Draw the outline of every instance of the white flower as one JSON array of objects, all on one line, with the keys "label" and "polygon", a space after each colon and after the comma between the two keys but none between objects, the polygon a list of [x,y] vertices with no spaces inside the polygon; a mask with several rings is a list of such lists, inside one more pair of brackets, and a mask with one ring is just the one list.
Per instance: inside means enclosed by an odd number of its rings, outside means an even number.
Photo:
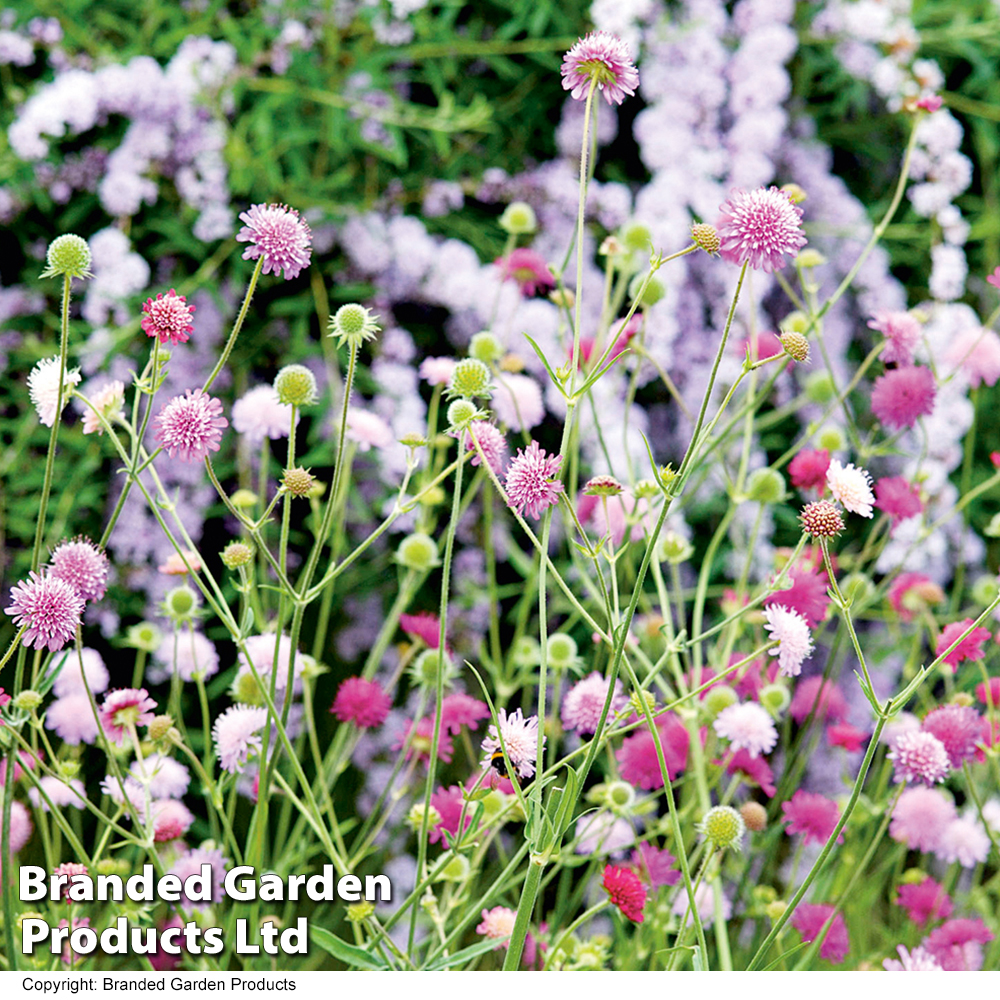
[{"label": "white flower", "polygon": [[777,741],[778,735],[772,719],[766,710],[756,702],[730,705],[719,713],[713,724],[716,734],[730,741],[732,750],[746,749],[752,758],[770,752]]},{"label": "white flower", "polygon": [[49,427],[53,425],[57,415],[65,405],[68,398],[70,386],[78,385],[82,377],[79,369],[66,370],[63,380],[63,397],[61,406],[59,401],[60,360],[58,356],[40,360],[28,376],[27,383],[31,401],[35,407],[42,424]]},{"label": "white flower", "polygon": [[840,502],[847,510],[869,518],[873,517],[873,506],[875,497],[871,489],[871,477],[867,471],[850,464],[844,467],[839,460],[835,459],[830,462],[826,478],[834,499]]},{"label": "white flower", "polygon": [[799,676],[803,661],[811,656],[813,645],[808,625],[805,618],[797,612],[790,610],[782,605],[773,604],[763,608],[763,614],[766,620],[765,628],[779,643],[778,647],[770,649],[770,655],[778,656],[781,673],[787,676]]}]

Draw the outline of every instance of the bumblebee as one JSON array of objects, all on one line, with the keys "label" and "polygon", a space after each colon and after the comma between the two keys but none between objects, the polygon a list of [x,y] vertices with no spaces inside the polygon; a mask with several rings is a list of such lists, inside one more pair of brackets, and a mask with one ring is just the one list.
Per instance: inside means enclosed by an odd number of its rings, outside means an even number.
[{"label": "bumblebee", "polygon": [[490,760],[491,766],[499,777],[504,778],[508,776],[506,764],[502,750],[498,749],[492,753]]}]

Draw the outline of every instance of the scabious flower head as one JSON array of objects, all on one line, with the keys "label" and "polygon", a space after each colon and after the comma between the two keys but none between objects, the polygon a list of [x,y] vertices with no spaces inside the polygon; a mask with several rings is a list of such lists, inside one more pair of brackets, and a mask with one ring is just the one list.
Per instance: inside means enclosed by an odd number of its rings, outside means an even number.
[{"label": "scabious flower head", "polygon": [[924,510],[917,488],[901,477],[884,477],[875,482],[876,507],[891,517],[894,525],[907,518],[915,516]]},{"label": "scabious flower head", "polygon": [[776,187],[748,191],[740,189],[734,190],[720,208],[721,215],[716,225],[720,240],[720,253],[723,259],[739,265],[747,263],[754,269],[762,269],[770,273],[785,266],[784,255],[795,256],[807,240],[801,228],[802,210],[790,200],[787,194]]},{"label": "scabious flower head", "polygon": [[74,746],[84,743],[93,744],[97,739],[99,728],[94,718],[89,699],[85,693],[74,692],[59,697],[48,706],[45,715],[45,727],[57,733],[64,743]]},{"label": "scabious flower head", "polygon": [[891,837],[899,842],[904,842],[912,849],[925,852],[934,850],[939,844],[945,829],[956,817],[955,807],[951,800],[937,790],[916,785],[902,792],[893,811],[889,832]]},{"label": "scabious flower head", "polygon": [[585,100],[593,80],[609,105],[622,103],[626,95],[633,96],[639,84],[639,76],[625,41],[606,31],[595,31],[577,41],[565,54],[561,69],[563,89],[570,91],[573,98],[579,101]]},{"label": "scabious flower head", "polygon": [[983,964],[982,946],[993,940],[994,935],[990,932],[982,920],[967,918],[950,920],[930,933],[922,944],[925,951],[934,957],[945,971],[979,971]]},{"label": "scabious flower head", "polygon": [[213,737],[215,748],[221,767],[230,773],[241,772],[250,756],[261,748],[262,741],[259,733],[267,721],[267,708],[242,705],[233,705],[217,718],[213,727]]},{"label": "scabious flower head", "polygon": [[179,800],[171,799],[161,799],[153,802],[151,812],[154,834],[154,842],[161,843],[175,840],[184,835],[193,823],[194,817],[188,808]]},{"label": "scabious flower head", "polygon": [[[482,921],[476,928],[477,933],[492,939],[508,939],[513,930],[516,913],[508,907],[498,906],[489,910],[483,909],[482,914]],[[495,947],[509,947],[509,940],[504,940]]]},{"label": "scabious flower head", "polygon": [[[561,709],[561,718],[564,729],[575,730],[582,735],[595,734],[608,693],[608,681],[601,673],[595,671],[574,685],[565,695]],[[622,707],[626,700],[622,694],[620,682],[616,682],[615,691],[609,714],[609,719]]]},{"label": "scabious flower head", "polygon": [[103,597],[107,588],[107,582],[110,566],[106,554],[91,541],[82,537],[61,543],[53,552],[50,561],[50,574],[53,578],[63,580],[71,585],[85,601],[97,600]]},{"label": "scabious flower head", "polygon": [[643,922],[643,908],[646,901],[647,891],[641,880],[631,869],[606,864],[603,875],[602,886],[607,891],[611,901],[627,919],[639,923]]},{"label": "scabious flower head", "polygon": [[339,308],[330,318],[327,335],[338,338],[338,346],[342,346],[346,343],[353,347],[360,347],[365,341],[374,339],[381,329],[378,324],[379,317],[374,315],[366,308],[357,303],[347,303]]},{"label": "scabious flower head", "polygon": [[419,376],[433,386],[446,385],[449,381],[457,363],[457,359],[445,357],[427,357],[421,363],[418,370]]},{"label": "scabious flower head", "polygon": [[936,384],[932,371],[926,366],[908,366],[888,371],[876,380],[871,395],[871,406],[873,414],[886,426],[895,429],[912,427],[920,416],[928,416],[933,412],[936,393]]},{"label": "scabious flower head", "polygon": [[[506,709],[501,708],[498,713],[498,721],[506,753],[511,765],[522,779],[534,776],[538,737],[538,719],[536,715],[525,719],[520,708],[508,716]],[[482,766],[484,770],[490,768],[492,754],[502,748],[496,726],[491,723],[488,733],[482,744],[482,750],[485,756]]]},{"label": "scabious flower head", "polygon": [[748,829],[753,832],[760,832],[767,828],[767,811],[765,807],[756,801],[752,800],[748,800],[741,805],[740,809],[740,813]]},{"label": "scabious flower head", "polygon": [[976,688],[976,695],[980,702],[987,706],[995,707],[1000,706],[1000,677],[991,677],[988,682],[979,683]]},{"label": "scabious flower head", "polygon": [[820,488],[824,485],[830,464],[829,452],[825,449],[817,450],[804,449],[798,452],[788,465],[789,476],[794,486],[800,489]]},{"label": "scabious flower head", "polygon": [[529,430],[541,423],[545,415],[545,408],[541,388],[536,380],[527,375],[503,373],[499,376],[497,385],[491,400],[491,406],[499,422],[512,431],[524,431]]},{"label": "scabious flower head", "polygon": [[357,407],[349,407],[346,416],[346,437],[358,444],[360,451],[365,452],[370,451],[372,447],[383,449],[392,445],[394,440],[392,431],[388,424],[377,414]]},{"label": "scabious flower head", "polygon": [[778,657],[781,673],[786,676],[798,676],[804,660],[810,657],[813,651],[813,643],[806,619],[800,614],[781,605],[773,604],[765,607],[762,612],[766,621],[764,628],[769,632],[772,640],[778,640],[778,647],[770,649],[770,655]]},{"label": "scabious flower head", "polygon": [[942,861],[949,863],[958,862],[962,867],[971,868],[986,861],[990,851],[991,841],[983,825],[974,814],[967,814],[952,820],[944,830],[934,850],[934,854]]},{"label": "scabious flower head", "polygon": [[884,362],[907,366],[912,364],[914,351],[921,338],[922,329],[919,321],[910,312],[880,310],[868,322],[868,327],[882,333],[886,339],[881,350],[881,357]]},{"label": "scabious flower head", "polygon": [[271,385],[261,385],[253,388],[234,403],[232,411],[232,426],[237,432],[246,435],[247,443],[254,448],[259,448],[265,439],[275,440],[289,435],[291,425],[292,407],[280,401],[277,390]]},{"label": "scabious flower head", "polygon": [[718,233],[714,225],[703,223],[696,223],[691,226],[691,238],[697,245],[707,253],[712,254],[718,254],[720,246],[720,241]]},{"label": "scabious flower head", "polygon": [[944,745],[937,737],[928,732],[917,731],[902,734],[895,742],[894,748],[888,755],[888,759],[894,762],[894,780],[898,782],[919,780],[931,785],[945,780],[950,770],[949,757]]},{"label": "scabious flower head", "polygon": [[901,960],[885,959],[882,967],[887,971],[943,971],[941,966],[931,953],[927,952],[923,947],[915,947],[911,953],[904,946],[898,945],[897,950]]},{"label": "scabious flower head", "polygon": [[499,477],[503,471],[503,458],[507,448],[506,438],[493,424],[483,421],[471,423],[468,429],[468,437],[465,450],[475,452],[471,460],[473,465],[477,466],[481,464],[479,453],[476,447],[477,442],[490,469]]},{"label": "scabious flower head", "polygon": [[558,476],[563,456],[548,454],[533,440],[527,450],[519,450],[517,455],[511,462],[506,473],[506,488],[511,508],[522,514],[538,520],[545,509],[558,503],[563,490],[562,482],[554,477]]},{"label": "scabious flower head", "polygon": [[933,710],[926,716],[922,725],[923,732],[932,735],[940,741],[946,753],[951,767],[960,769],[964,760],[970,760],[975,757],[982,732],[982,718],[974,708],[955,704],[949,704]]},{"label": "scabious flower head", "polygon": [[488,706],[483,702],[469,695],[459,692],[446,695],[442,700],[441,716],[443,729],[451,735],[458,735],[463,726],[473,730],[477,729],[479,720],[491,717]]},{"label": "scabious flower head", "polygon": [[176,799],[182,797],[187,791],[190,781],[190,772],[186,766],[173,758],[160,753],[152,753],[141,762],[135,760],[130,764],[129,773],[138,780],[142,779],[143,771],[148,778],[150,794],[155,799]]},{"label": "scabious flower head", "polygon": [[55,652],[74,639],[85,605],[85,599],[70,582],[55,577],[31,572],[28,581],[19,582],[10,591],[11,604],[4,612],[12,617],[17,628],[28,626],[23,638],[24,644],[39,650],[47,647],[51,651]]},{"label": "scabious flower head", "polygon": [[304,406],[312,405],[316,402],[318,395],[318,389],[315,376],[307,367],[298,364],[284,365],[275,378],[273,386],[279,402],[284,405],[293,405],[300,408]]},{"label": "scabious flower head", "polygon": [[[422,640],[430,649],[438,649],[440,639],[440,619],[435,615],[429,612],[421,612],[414,614],[401,614],[399,618],[400,627],[412,638]],[[436,544],[434,550],[436,554]]]},{"label": "scabious flower head", "polygon": [[473,357],[460,360],[454,367],[448,386],[446,395],[448,398],[459,397],[473,398],[480,397],[490,397],[492,390],[490,369],[484,362]]},{"label": "scabious flower head", "polygon": [[296,210],[280,204],[263,205],[259,204],[240,214],[239,218],[245,224],[236,237],[237,241],[249,243],[242,256],[246,260],[256,260],[263,257],[262,274],[284,272],[285,280],[296,278],[303,269],[309,265],[311,258],[311,230]]},{"label": "scabious flower head", "polygon": [[723,709],[713,723],[713,728],[718,736],[729,740],[732,750],[746,749],[752,758],[764,753],[769,753],[777,742],[778,736],[773,720],[767,711],[755,701],[735,704]]},{"label": "scabious flower head", "polygon": [[[834,907],[826,905],[800,903],[791,917],[792,926],[801,933],[804,942],[811,942],[818,936],[824,925],[834,911]],[[824,936],[819,955],[835,964],[842,963],[849,950],[849,940],[846,925],[842,914],[838,912]]]},{"label": "scabious flower head", "polygon": [[806,844],[811,840],[822,845],[829,839],[840,818],[840,810],[837,803],[819,794],[810,793],[799,789],[791,799],[781,804],[785,818],[786,831],[789,835],[800,833],[804,835]]},{"label": "scabious flower head", "polygon": [[40,276],[44,278],[60,275],[84,279],[92,277],[90,266],[92,262],[91,250],[86,240],[74,234],[63,234],[54,239],[47,248],[46,260],[47,266]]},{"label": "scabious flower head", "polygon": [[667,849],[659,849],[647,842],[642,842],[637,850],[633,850],[630,861],[632,866],[640,877],[651,885],[654,889],[664,885],[670,886],[675,885],[680,881],[681,873],[676,867],[676,859]]},{"label": "scabious flower head", "polygon": [[852,463],[845,467],[838,459],[831,460],[826,476],[826,480],[833,496],[847,510],[869,518],[873,516],[872,506],[876,500],[871,490],[871,477],[867,471],[856,467]]},{"label": "scabious flower head", "polygon": [[[958,664],[966,660],[981,660],[984,656],[983,644],[991,638],[990,630],[978,626],[972,630],[953,650],[944,657],[944,662],[957,669]],[[953,644],[975,623],[972,618],[966,618],[959,622],[951,623],[945,626],[938,638],[935,652],[938,657]]]},{"label": "scabious flower head", "polygon": [[800,521],[805,532],[815,538],[831,538],[835,537],[844,530],[844,523],[839,511],[834,504],[826,500],[819,500],[806,505],[800,513]]},{"label": "scabious flower head", "polygon": [[89,406],[85,406],[82,421],[83,431],[85,435],[96,433],[103,435],[104,431],[100,420],[95,410],[102,414],[109,423],[124,417],[124,384],[118,380],[113,380],[89,398],[94,410]]},{"label": "scabious flower head", "polygon": [[171,458],[177,457],[183,462],[195,462],[208,457],[209,453],[220,449],[223,428],[228,427],[228,421],[222,417],[222,402],[205,394],[200,388],[186,390],[186,396],[177,396],[164,406],[153,422],[157,429],[155,437]]},{"label": "scabious flower head", "polygon": [[[905,622],[911,621],[914,614],[927,604],[939,604],[946,598],[940,587],[922,573],[901,573],[890,586],[887,596],[893,608]],[[954,635],[960,635],[963,628]]]},{"label": "scabious flower head", "polygon": [[367,728],[381,725],[388,715],[392,704],[392,699],[377,682],[366,680],[360,677],[351,677],[344,680],[340,685],[330,711],[341,722],[351,721],[360,728]]},{"label": "scabious flower head", "polygon": [[910,920],[918,924],[924,924],[931,920],[946,920],[953,912],[953,904],[944,887],[928,876],[919,883],[901,885],[895,903],[907,911]]},{"label": "scabious flower head", "polygon": [[994,331],[984,328],[973,328],[960,333],[952,342],[945,359],[948,363],[963,370],[974,388],[984,383],[992,388],[1000,377],[1000,338]]},{"label": "scabious flower head", "polygon": [[[11,804],[10,843],[11,854],[15,854],[23,848],[30,838],[33,830],[30,814],[24,805],[15,799]],[[2,870],[2,863],[0,863],[0,870]]]},{"label": "scabious flower head", "polygon": [[797,723],[801,724],[813,713],[818,719],[833,722],[841,721],[847,716],[848,706],[845,698],[839,687],[831,681],[824,681],[821,676],[814,676],[798,681],[789,709],[790,714]]},{"label": "scabious flower head", "polygon": [[[623,779],[640,788],[651,790],[662,788],[664,783],[653,737],[647,728],[624,739],[621,747],[615,754]],[[688,730],[674,714],[669,713],[656,718],[668,777],[672,782],[686,767],[690,741]]]},{"label": "scabious flower head", "polygon": [[537,220],[534,210],[530,204],[522,201],[517,201],[508,204],[498,221],[499,226],[509,234],[524,235],[534,233],[537,229]]},{"label": "scabious flower head", "polygon": [[516,281],[523,297],[531,297],[555,287],[555,279],[545,260],[538,252],[526,247],[514,248],[506,257],[497,258],[495,263],[500,266],[502,280],[512,279]]},{"label": "scabious flower head", "polygon": [[191,317],[196,308],[194,305],[187,305],[185,296],[177,295],[173,288],[168,294],[159,293],[155,299],[149,298],[143,306],[141,326],[149,337],[157,337],[162,345],[168,343],[174,344],[183,343],[189,340],[189,334],[193,332]]},{"label": "scabious flower head", "polygon": [[746,826],[742,816],[737,810],[729,806],[715,806],[707,811],[698,826],[698,832],[716,849],[730,848],[741,851],[743,837],[746,831]]},{"label": "scabious flower head", "polygon": [[59,391],[60,361],[59,356],[40,360],[28,375],[27,382],[30,400],[35,407],[40,421],[44,426],[52,427],[58,415],[66,405],[71,387],[78,385],[82,378],[79,369],[66,370],[63,377],[63,387],[61,404]]},{"label": "scabious flower head", "polygon": [[139,726],[147,726],[153,719],[157,702],[149,697],[146,689],[117,689],[106,695],[99,712],[100,720],[109,741],[121,746],[126,740],[130,731]]}]

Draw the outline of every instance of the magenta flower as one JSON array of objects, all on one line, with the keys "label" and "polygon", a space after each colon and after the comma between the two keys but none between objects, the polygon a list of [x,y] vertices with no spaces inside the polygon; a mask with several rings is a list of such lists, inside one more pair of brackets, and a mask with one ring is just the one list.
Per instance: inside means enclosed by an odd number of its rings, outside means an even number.
[{"label": "magenta flower", "polygon": [[931,920],[947,920],[953,911],[953,904],[944,887],[927,876],[923,881],[917,884],[905,884],[900,887],[896,903],[907,911],[910,920],[919,924],[924,924]]},{"label": "magenta flower", "polygon": [[194,331],[191,322],[191,317],[196,308],[194,305],[187,305],[185,296],[179,296],[172,288],[168,294],[159,293],[155,300],[150,297],[143,306],[141,326],[149,337],[157,337],[162,345],[168,343],[174,344],[183,343],[189,340],[189,334]]},{"label": "magenta flower", "polygon": [[153,711],[158,704],[150,697],[145,689],[116,689],[106,695],[99,711],[100,721],[109,740],[117,745],[122,745],[132,730],[139,726],[148,726],[154,719]]},{"label": "magenta flower", "polygon": [[885,310],[879,310],[868,323],[868,327],[882,333],[886,339],[881,352],[881,359],[887,363],[892,362],[904,366],[912,364],[914,351],[921,338],[922,330],[920,322],[909,312]]},{"label": "magenta flower", "polygon": [[922,605],[938,603],[944,600],[943,591],[926,575],[918,573],[902,573],[893,582],[889,589],[887,596],[893,608],[900,616],[902,620],[908,622],[912,620],[914,614]]},{"label": "magenta flower", "polygon": [[950,770],[949,756],[943,743],[931,733],[922,731],[905,732],[897,738],[893,748],[886,757],[894,763],[894,780],[898,783],[904,781],[924,781],[929,786],[945,780]]},{"label": "magenta flower", "polygon": [[907,518],[917,515],[923,511],[923,506],[917,489],[903,477],[884,477],[876,482],[875,487],[876,502],[874,506],[890,516],[894,525]]},{"label": "magenta flower", "polygon": [[216,718],[213,728],[213,739],[221,767],[231,773],[241,772],[252,753],[261,749],[262,739],[258,734],[267,721],[267,708],[239,704],[231,706],[228,710]]},{"label": "magenta flower", "polygon": [[559,474],[562,456],[548,454],[533,440],[527,450],[519,450],[517,455],[511,462],[506,473],[506,488],[509,506],[520,514],[529,516],[537,520],[545,509],[557,503],[563,492],[563,485],[558,479],[551,481]]},{"label": "magenta flower", "polygon": [[[800,903],[790,921],[795,929],[799,931],[804,942],[811,942],[818,936],[826,922],[834,912],[834,906]],[[842,963],[850,948],[846,925],[842,914],[838,912],[824,936],[819,955],[835,964]]]},{"label": "magenta flower", "polygon": [[791,570],[792,587],[770,594],[764,601],[765,607],[774,604],[778,604],[802,616],[811,629],[826,619],[830,600],[828,593],[828,581],[825,574],[813,572],[807,561],[803,560]]},{"label": "magenta flower", "polygon": [[675,867],[676,859],[668,850],[658,848],[647,842],[641,842],[637,851],[633,850],[630,861],[633,868],[641,878],[655,888],[665,885],[671,886],[675,885],[680,881],[681,871]]},{"label": "magenta flower", "polygon": [[526,247],[514,249],[506,258],[497,258],[495,263],[501,267],[501,276],[504,281],[513,278],[517,283],[523,296],[532,297],[539,293],[555,287],[555,279],[543,257],[536,251]]},{"label": "magenta flower", "polygon": [[413,639],[420,639],[431,649],[438,649],[440,637],[440,620],[437,616],[429,612],[419,612],[415,614],[404,613],[399,616],[400,627]]},{"label": "magenta flower", "polygon": [[[957,665],[967,659],[980,661],[984,656],[983,644],[992,637],[989,629],[980,627],[973,629],[943,660],[957,670]],[[959,622],[951,623],[945,626],[938,638],[935,651],[938,657],[953,644],[974,624],[973,619],[967,618]]]},{"label": "magenta flower", "polygon": [[785,266],[784,255],[795,256],[807,240],[801,228],[802,210],[794,204],[786,193],[773,186],[768,189],[761,188],[750,192],[740,189],[734,190],[720,208],[721,215],[716,225],[720,239],[720,255],[729,262],[741,265],[747,262],[753,269],[762,269],[770,273]]},{"label": "magenta flower", "polygon": [[239,217],[245,224],[236,237],[237,241],[250,243],[243,255],[244,260],[255,260],[262,257],[264,261],[262,270],[263,274],[284,272],[285,280],[296,278],[302,270],[311,263],[311,230],[296,210],[283,205],[273,204],[269,205],[254,205],[246,212],[241,213]]},{"label": "magenta flower", "polygon": [[982,920],[967,918],[950,920],[932,932],[923,942],[923,948],[937,960],[945,971],[978,971],[982,968],[983,960],[982,946],[993,940],[994,935],[988,929]]},{"label": "magenta flower", "polygon": [[592,81],[596,81],[596,86],[609,105],[622,103],[626,95],[633,96],[639,84],[639,76],[625,41],[606,31],[595,31],[581,39],[565,54],[561,69],[563,89],[570,91],[573,98],[579,101],[585,100]]},{"label": "magenta flower", "polygon": [[360,728],[368,728],[381,725],[388,715],[392,704],[392,699],[377,682],[371,681],[358,677],[349,677],[343,681],[339,687],[330,711],[341,722],[352,721]]},{"label": "magenta flower", "polygon": [[826,481],[826,477],[830,464],[829,452],[825,449],[817,450],[804,449],[796,454],[787,467],[792,484],[799,489],[822,488]]},{"label": "magenta flower", "polygon": [[977,752],[977,745],[982,739],[982,718],[973,707],[949,704],[931,711],[923,721],[922,732],[932,735],[941,742],[946,753],[951,768],[961,768],[963,761],[973,759]]},{"label": "magenta flower", "polygon": [[933,374],[929,368],[922,366],[911,366],[888,371],[876,380],[871,395],[871,408],[874,415],[887,427],[898,429],[912,427],[918,418],[933,413],[936,388]]},{"label": "magenta flower", "polygon": [[81,536],[71,541],[64,541],[53,551],[50,562],[50,574],[53,578],[63,580],[71,585],[85,601],[99,600],[106,592],[109,569],[109,561],[104,552],[90,540]]},{"label": "magenta flower", "polygon": [[[636,787],[652,791],[663,787],[664,783],[652,734],[646,728],[634,735],[624,739],[621,747],[615,754],[623,779]],[[657,722],[668,777],[672,782],[685,769],[690,745],[690,736],[685,726],[671,713],[658,717]]]},{"label": "magenta flower", "polygon": [[829,722],[839,722],[846,718],[848,711],[847,702],[839,687],[832,682],[823,680],[822,676],[813,676],[797,682],[789,709],[790,716],[801,725],[812,712],[819,719],[825,719]]},{"label": "magenta flower", "polygon": [[[445,832],[454,836],[459,831],[459,827],[465,802],[462,786],[455,785],[448,788],[440,787],[431,795],[431,804],[441,817],[441,821],[430,829],[428,838],[430,843],[434,844],[441,840]],[[466,814],[463,829],[468,829],[471,822],[471,810],[466,809]]]},{"label": "magenta flower", "polygon": [[[840,810],[837,803],[819,794],[806,792],[799,789],[791,799],[781,804],[785,818],[786,831],[789,835],[800,833],[804,835],[806,844],[811,840],[824,845],[833,832],[840,817]],[[843,840],[842,835],[837,842]]]},{"label": "magenta flower", "polygon": [[152,817],[154,832],[154,842],[160,843],[175,840],[184,835],[193,823],[194,817],[188,808],[179,800],[169,799],[163,799],[152,802]]},{"label": "magenta flower", "polygon": [[639,923],[643,922],[643,908],[646,901],[647,891],[641,880],[631,869],[606,864],[601,886],[607,891],[611,901],[627,919]]},{"label": "magenta flower", "polygon": [[465,693],[455,693],[443,697],[441,712],[443,730],[451,735],[458,735],[464,726],[474,731],[478,728],[478,722],[491,716],[487,704]]},{"label": "magenta flower", "polygon": [[16,627],[29,626],[23,637],[24,644],[39,650],[46,647],[53,652],[60,649],[74,638],[85,606],[85,600],[69,582],[53,577],[31,572],[28,581],[17,583],[10,592],[11,605],[4,612],[12,617]]},{"label": "magenta flower", "polygon": [[157,430],[155,438],[163,447],[171,458],[178,457],[183,462],[194,462],[208,457],[209,451],[219,451],[223,429],[228,426],[228,421],[222,417],[222,405],[220,401],[205,394],[200,388],[186,390],[186,396],[177,396],[166,404],[154,420]]},{"label": "magenta flower", "polygon": [[987,283],[1000,290],[1000,265],[992,271],[992,274],[986,277]]},{"label": "magenta flower", "polygon": [[[536,715],[525,719],[520,708],[508,716],[506,709],[501,708],[498,713],[498,721],[507,755],[518,776],[522,778],[529,778],[534,775],[538,736],[538,719]],[[485,756],[481,766],[485,770],[491,766],[491,757],[501,746],[496,725],[490,724],[488,735],[483,741],[481,748]],[[545,740],[543,736],[543,748]]]},{"label": "magenta flower", "polygon": [[505,437],[493,424],[481,422],[470,424],[469,431],[469,438],[466,443],[466,449],[475,453],[471,461],[474,466],[480,466],[481,462],[476,446],[477,442],[489,467],[498,477],[502,474],[503,464],[503,457],[507,450],[507,445]]}]

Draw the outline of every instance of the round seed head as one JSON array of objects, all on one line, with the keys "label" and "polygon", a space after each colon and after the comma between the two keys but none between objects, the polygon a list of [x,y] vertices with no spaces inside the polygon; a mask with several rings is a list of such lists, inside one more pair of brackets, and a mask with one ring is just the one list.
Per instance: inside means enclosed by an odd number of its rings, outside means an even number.
[{"label": "round seed head", "polygon": [[715,226],[704,223],[697,223],[692,225],[691,230],[691,235],[692,239],[701,249],[710,254],[718,254],[720,246],[720,239]]},{"label": "round seed head", "polygon": [[499,225],[510,235],[526,235],[534,233],[537,229],[537,220],[533,208],[527,203],[519,201],[508,205],[499,219]]},{"label": "round seed head", "polygon": [[490,370],[484,362],[474,357],[470,357],[462,360],[456,365],[448,385],[448,397],[463,397],[469,399],[479,396],[488,398],[491,394],[491,377]]},{"label": "round seed head", "polygon": [[327,335],[338,337],[338,347],[346,343],[359,348],[365,340],[373,339],[380,330],[377,323],[378,317],[373,315],[368,309],[357,303],[349,303],[340,307],[330,319]]},{"label": "round seed head", "polygon": [[474,335],[470,341],[469,350],[470,357],[478,360],[486,364],[490,364],[498,361],[503,357],[504,349],[498,338],[491,331],[485,330]]},{"label": "round seed head", "polygon": [[439,565],[437,545],[433,538],[423,533],[414,533],[403,539],[397,550],[396,559],[402,566],[419,571],[425,571]]},{"label": "round seed head", "polygon": [[225,566],[231,570],[247,565],[253,560],[254,550],[252,546],[242,541],[231,541],[223,550],[220,555]]},{"label": "round seed head", "polygon": [[803,363],[808,362],[809,358],[809,344],[807,339],[800,333],[793,331],[788,331],[781,334],[780,339],[786,353],[793,358],[796,362]]},{"label": "round seed head", "polygon": [[51,277],[62,275],[78,278],[92,278],[90,267],[92,260],[91,252],[87,241],[74,234],[64,234],[52,241],[47,250],[47,267],[40,277]]},{"label": "round seed head", "polygon": [[743,817],[734,808],[727,806],[716,806],[709,810],[705,815],[699,827],[699,832],[715,849],[733,848],[739,850],[746,828]]},{"label": "round seed head", "polygon": [[282,481],[284,488],[295,497],[307,497],[313,488],[314,478],[309,471],[301,467],[296,467],[285,470]]},{"label": "round seed head", "polygon": [[761,832],[766,828],[767,822],[767,814],[766,810],[760,803],[753,801],[746,801],[740,808],[740,814],[749,830],[753,832]]},{"label": "round seed head", "polygon": [[293,364],[283,367],[278,373],[274,382],[274,387],[280,403],[300,407],[311,405],[315,403],[318,397],[317,383],[314,374],[304,365]]},{"label": "round seed head", "polygon": [[805,532],[816,538],[831,538],[835,537],[844,530],[844,523],[841,515],[835,504],[828,500],[820,500],[808,504],[804,507],[800,515],[800,521]]}]

